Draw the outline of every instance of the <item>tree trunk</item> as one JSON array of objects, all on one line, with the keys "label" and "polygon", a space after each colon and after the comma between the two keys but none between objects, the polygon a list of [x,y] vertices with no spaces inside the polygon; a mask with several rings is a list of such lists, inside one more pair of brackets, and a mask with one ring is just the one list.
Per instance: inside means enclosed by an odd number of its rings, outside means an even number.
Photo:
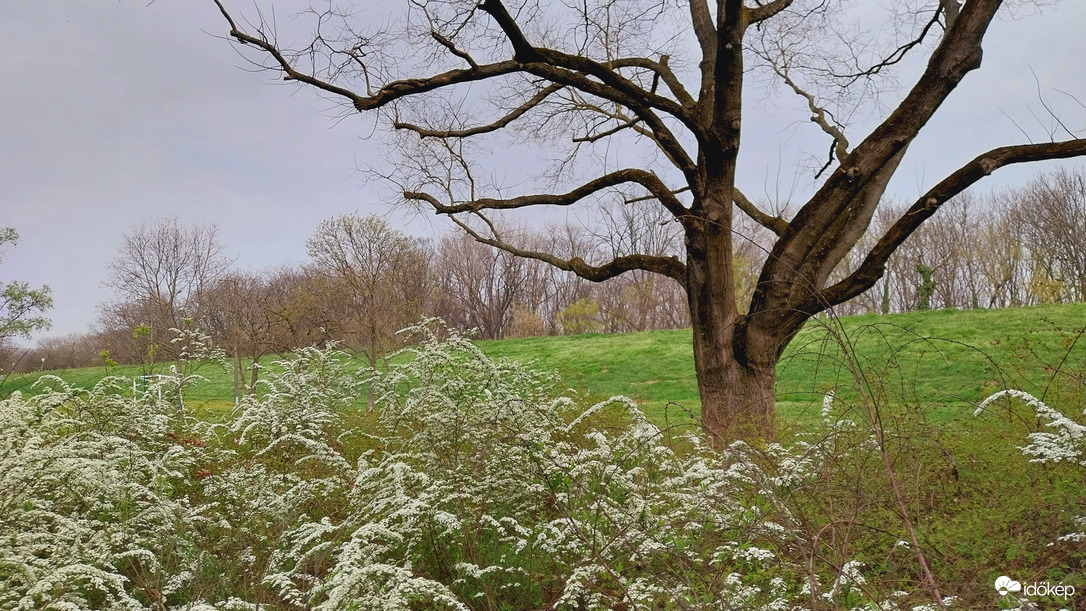
[{"label": "tree trunk", "polygon": [[764,366],[751,366],[731,357],[736,347],[721,349],[712,347],[707,341],[698,342],[698,337],[711,334],[707,329],[695,333],[694,355],[702,410],[702,421],[704,429],[713,445],[721,446],[736,440],[772,440],[774,436],[775,394],[775,363]]},{"label": "tree trunk", "polygon": [[[739,314],[736,302],[731,254],[730,217],[710,217],[707,223],[695,222],[687,234],[687,290],[693,333],[693,350],[702,410],[702,425],[712,445],[722,445],[734,440],[772,439],[774,432],[774,389],[776,366],[782,340],[777,335],[773,326],[749,326],[750,317]],[[727,216],[729,209],[721,207],[717,212]]]},{"label": "tree trunk", "polygon": [[249,393],[255,393],[255,386],[258,381],[259,377],[259,357],[254,355],[252,362],[251,369],[251,377],[248,389]]}]

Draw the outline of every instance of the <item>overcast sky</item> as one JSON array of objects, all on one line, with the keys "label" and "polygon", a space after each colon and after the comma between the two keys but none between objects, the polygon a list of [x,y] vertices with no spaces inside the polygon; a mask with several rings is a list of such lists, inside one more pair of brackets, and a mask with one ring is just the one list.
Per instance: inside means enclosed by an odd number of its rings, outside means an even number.
[{"label": "overcast sky", "polygon": [[[355,169],[382,152],[379,138],[366,138],[372,125],[358,116],[335,122],[333,105],[310,92],[276,82],[270,75],[247,72],[232,46],[218,38],[226,28],[211,0],[108,1],[104,0],[0,0],[0,226],[14,226],[20,234],[20,246],[5,250],[0,279],[50,285],[55,293],[52,335],[86,331],[110,293],[100,285],[122,234],[141,222],[174,215],[184,222],[216,222],[227,251],[241,269],[264,269],[305,259],[305,240],[321,219],[348,212],[391,213],[394,223],[408,219],[360,179]],[[903,197],[914,196],[978,153],[996,146],[1026,141],[1008,115],[1042,141],[1046,136],[1032,114],[1043,114],[1032,69],[1046,98],[1054,102],[1072,129],[1086,129],[1086,110],[1056,90],[1067,92],[1086,102],[1086,0],[1067,0],[1037,16],[996,22],[987,40],[983,69],[969,78],[910,151],[892,188]],[[759,120],[770,136],[744,140],[745,188],[751,196],[772,192],[783,151],[812,132],[792,121],[763,116]],[[983,188],[1025,181],[1038,167],[997,172]],[[430,231],[428,220],[412,219],[409,230],[417,235]],[[758,104],[782,112],[795,102]]]}]

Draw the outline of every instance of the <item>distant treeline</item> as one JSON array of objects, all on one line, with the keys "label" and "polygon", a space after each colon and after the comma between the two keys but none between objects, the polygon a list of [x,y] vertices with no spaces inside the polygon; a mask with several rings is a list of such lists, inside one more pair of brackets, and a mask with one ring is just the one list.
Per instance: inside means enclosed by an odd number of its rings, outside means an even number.
[{"label": "distant treeline", "polygon": [[[600,332],[622,332],[683,327],[689,324],[684,292],[672,279],[637,271],[597,284],[553,267],[534,253],[556,253],[592,262],[635,253],[684,257],[681,233],[653,202],[641,201],[616,209],[603,207],[591,227],[507,228],[502,235],[530,257],[518,256],[475,242],[465,234],[452,234],[435,241],[408,236],[377,216],[346,215],[322,221],[307,243],[308,261],[258,273],[233,269],[212,225],[181,226],[174,218],[143,225],[126,234],[109,271],[116,299],[102,306],[98,322],[91,332],[45,339],[19,357],[18,371],[129,363],[154,369],[179,357],[169,329],[199,327],[230,354],[256,362],[268,355],[334,340],[367,356],[372,366],[403,341],[395,332],[425,316],[442,317],[453,329],[472,330],[482,339]],[[839,314],[899,312],[931,308],[993,308],[1086,301],[1086,171],[1060,170],[1039,175],[1023,187],[980,196],[967,192],[947,204],[892,256],[885,275],[873,289],[836,309]],[[771,241],[758,227],[744,226],[736,235],[735,283],[742,300],[749,300]],[[841,278],[858,264],[902,209],[887,202],[873,220],[867,235],[836,272]],[[249,368],[245,377],[250,386],[258,379],[258,368]],[[608,252],[593,251],[603,242]]]}]

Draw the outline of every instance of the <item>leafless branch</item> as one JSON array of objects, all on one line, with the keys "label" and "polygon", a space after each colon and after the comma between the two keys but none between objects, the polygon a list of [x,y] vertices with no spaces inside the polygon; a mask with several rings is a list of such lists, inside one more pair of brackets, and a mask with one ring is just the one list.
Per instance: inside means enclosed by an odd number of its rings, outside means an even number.
[{"label": "leafless branch", "polygon": [[924,40],[933,26],[939,22],[939,17],[949,6],[954,5],[953,19],[948,15],[948,28],[957,15],[957,2],[953,0],[941,0],[941,5],[915,38],[897,48],[880,61],[866,68],[850,74],[831,74],[834,78],[846,80],[842,87],[847,87],[862,78],[869,77],[877,74],[889,67],[900,63],[912,49],[920,45]]},{"label": "leafless branch", "polygon": [[456,214],[476,212],[483,210],[510,210],[538,205],[569,206],[605,189],[628,183],[637,183],[654,195],[669,212],[676,216],[685,214],[686,210],[670,189],[654,173],[639,169],[625,169],[610,173],[592,180],[564,194],[544,194],[526,195],[505,199],[481,198],[462,203],[442,203],[430,194],[417,191],[404,191],[405,199],[425,202],[431,205],[437,213],[451,216]]},{"label": "leafless branch", "polygon": [[817,104],[815,96],[802,88],[792,79],[786,66],[782,66],[776,62],[772,62],[772,68],[796,94],[801,96],[807,101],[808,107],[812,114],[810,120],[821,128],[824,132],[832,137],[834,142],[833,150],[838,162],[843,164],[848,154],[848,141],[838,124],[833,119],[833,115]]},{"label": "leafless branch", "polygon": [[590,265],[579,257],[562,258],[550,253],[519,248],[502,240],[495,230],[494,226],[481,215],[477,215],[488,224],[492,237],[485,236],[460,219],[452,217],[453,221],[478,242],[506,251],[516,256],[542,261],[562,270],[572,272],[582,278],[595,282],[601,282],[633,270],[643,270],[667,276],[685,286],[686,280],[685,265],[675,256],[666,257],[662,256],[637,255],[619,256],[601,265]]},{"label": "leafless branch", "polygon": [[455,138],[463,138],[492,132],[507,126],[537,106],[551,95],[563,89],[563,85],[551,84],[537,92],[533,97],[496,121],[488,124],[460,130],[441,130],[429,129],[412,123],[397,121],[393,121],[393,127],[412,131],[422,137]]},{"label": "leafless branch", "polygon": [[746,8],[748,23],[756,24],[771,18],[783,10],[789,7],[793,2],[793,0],[772,0],[774,1],[756,7]]},{"label": "leafless branch", "polygon": [[780,237],[788,228],[788,222],[779,216],[770,216],[762,211],[741,192],[738,188],[733,188],[733,200],[737,207],[753,220],[771,231]]},{"label": "leafless branch", "polygon": [[889,257],[924,221],[930,217],[947,201],[984,177],[1003,166],[1020,163],[1067,158],[1086,155],[1086,138],[1058,142],[1020,145],[997,148],[980,155],[932,188],[887,230],[856,271],[843,280],[821,292],[820,297],[823,304],[835,304],[844,302],[870,288],[882,275]]}]

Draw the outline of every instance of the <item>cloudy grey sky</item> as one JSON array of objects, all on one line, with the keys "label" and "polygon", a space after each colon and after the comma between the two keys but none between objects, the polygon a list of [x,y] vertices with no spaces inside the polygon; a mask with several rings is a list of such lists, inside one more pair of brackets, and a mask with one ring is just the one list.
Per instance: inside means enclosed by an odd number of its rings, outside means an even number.
[{"label": "cloudy grey sky", "polygon": [[[233,47],[214,36],[227,30],[211,0],[118,1],[114,0],[0,0],[0,226],[14,226],[21,235],[19,247],[6,250],[0,279],[51,285],[55,293],[54,334],[86,331],[96,316],[96,306],[111,296],[101,285],[122,233],[143,221],[174,215],[184,222],[216,222],[228,252],[241,268],[262,269],[305,259],[304,242],[321,219],[351,211],[389,213],[395,201],[380,201],[388,193],[365,186],[355,169],[382,152],[379,137],[367,138],[372,124],[356,116],[337,122],[332,104],[308,91],[277,83],[271,75],[247,72]],[[893,188],[904,197],[913,196],[977,154],[992,147],[1026,140],[1009,116],[1036,138],[1045,139],[1036,82],[1073,128],[1086,128],[1086,110],[1057,89],[1086,100],[1086,0],[1065,0],[1039,15],[998,21],[988,38],[984,68],[969,78],[909,153]],[[758,118],[764,136],[744,140],[747,194],[762,196],[775,190],[784,150],[808,144],[814,131],[770,114]],[[1036,167],[998,172],[984,187],[1016,184],[1037,171]],[[762,101],[756,106],[782,112],[796,103]],[[413,219],[409,228],[417,235],[432,229],[428,220]],[[392,212],[397,223],[409,217]]]}]

